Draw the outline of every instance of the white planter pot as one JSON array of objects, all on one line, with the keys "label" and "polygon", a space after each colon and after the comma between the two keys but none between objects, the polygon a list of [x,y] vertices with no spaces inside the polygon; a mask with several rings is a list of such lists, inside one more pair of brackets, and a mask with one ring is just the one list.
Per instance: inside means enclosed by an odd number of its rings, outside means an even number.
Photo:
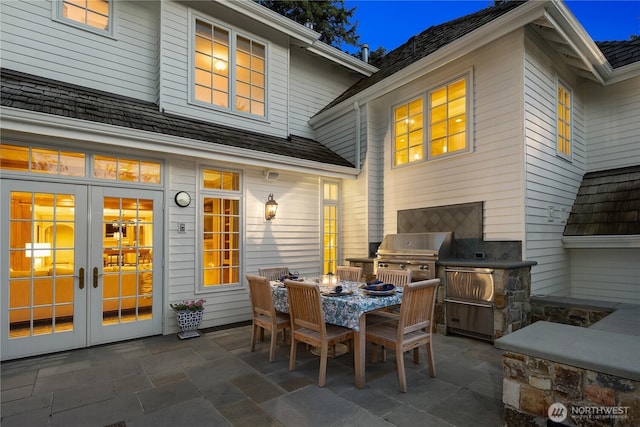
[{"label": "white planter pot", "polygon": [[184,310],[180,311],[174,310],[175,312],[181,332],[177,334],[180,339],[184,339],[196,337],[200,336],[200,334],[197,330],[202,320],[204,310],[194,311]]}]

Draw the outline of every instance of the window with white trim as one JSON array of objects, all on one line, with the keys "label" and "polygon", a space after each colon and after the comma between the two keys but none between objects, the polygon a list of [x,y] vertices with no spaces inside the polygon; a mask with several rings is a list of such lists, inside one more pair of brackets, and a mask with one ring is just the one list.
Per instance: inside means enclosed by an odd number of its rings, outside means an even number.
[{"label": "window with white trim", "polygon": [[58,19],[72,21],[76,24],[100,31],[111,32],[112,0],[58,0],[58,11],[57,15]]},{"label": "window with white trim", "polygon": [[238,172],[220,169],[206,168],[202,170],[201,200],[202,232],[202,276],[201,289],[211,289],[226,285],[238,285],[240,280],[240,218],[241,207],[240,176]]},{"label": "window with white trim", "polygon": [[398,166],[422,161],[426,158],[433,159],[455,153],[462,153],[470,150],[469,134],[471,134],[468,116],[471,103],[469,89],[472,74],[468,74],[429,91],[424,95],[412,99],[399,105],[393,107],[392,149],[393,165]]},{"label": "window with white trim", "polygon": [[423,98],[419,97],[394,108],[394,158],[393,163],[395,166],[422,160],[424,156],[423,115]]},{"label": "window with white trim", "polygon": [[434,158],[456,152],[468,151],[467,108],[467,78],[461,78],[428,92],[429,112],[429,157]]},{"label": "window with white trim", "polygon": [[339,209],[339,183],[326,181],[323,184],[323,211],[322,215],[323,227],[323,274],[335,273],[338,260],[338,250],[339,236],[338,229],[339,223],[338,219]]},{"label": "window with white trim", "polygon": [[262,117],[266,116],[266,45],[243,35],[237,34],[234,30],[225,28],[196,17],[194,40],[193,97],[195,101],[212,105],[233,111],[246,113]]},{"label": "window with white trim", "polygon": [[571,159],[572,153],[572,93],[566,86],[559,82],[558,81],[557,116],[557,153],[562,157],[569,159]]}]

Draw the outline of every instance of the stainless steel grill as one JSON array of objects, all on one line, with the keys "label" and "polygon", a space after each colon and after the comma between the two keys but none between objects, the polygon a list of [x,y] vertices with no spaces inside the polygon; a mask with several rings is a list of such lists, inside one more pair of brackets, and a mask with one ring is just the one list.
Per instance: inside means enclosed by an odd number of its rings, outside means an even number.
[{"label": "stainless steel grill", "polygon": [[436,233],[406,233],[392,234],[385,236],[378,249],[374,261],[374,273],[377,273],[378,269],[384,268],[406,270],[412,271],[412,280],[415,281],[431,279],[436,277],[436,260],[450,257],[453,237],[453,232],[438,232]]},{"label": "stainless steel grill", "polygon": [[446,267],[445,274],[447,331],[467,335],[492,341],[494,334],[494,303],[495,293],[493,277],[493,269],[485,268]]}]

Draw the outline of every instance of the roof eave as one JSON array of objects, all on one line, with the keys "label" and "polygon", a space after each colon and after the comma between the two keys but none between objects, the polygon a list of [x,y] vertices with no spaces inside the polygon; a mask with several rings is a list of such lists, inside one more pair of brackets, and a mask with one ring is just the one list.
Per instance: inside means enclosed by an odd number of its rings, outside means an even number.
[{"label": "roof eave", "polygon": [[329,59],[345,67],[353,70],[367,77],[378,71],[378,68],[353,56],[341,51],[334,47],[320,41],[316,41],[313,45],[307,48],[308,51],[319,56]]},{"label": "roof eave", "polygon": [[566,42],[572,49],[580,59],[583,64],[590,72],[595,80],[603,84],[612,76],[613,70],[605,56],[588,34],[584,28],[566,6],[565,4],[558,0],[550,0],[550,3],[555,7],[547,9],[545,13],[545,19],[553,28]]},{"label": "roof eave", "polygon": [[89,121],[8,107],[0,107],[0,118],[2,122],[2,131],[24,134],[39,134],[70,141],[88,141],[122,148],[124,140],[128,148],[160,152],[172,155],[214,159],[239,164],[264,167],[302,173],[314,173],[321,176],[336,178],[355,179],[361,171],[357,168],[335,165],[270,153],[262,152],[203,141]]},{"label": "roof eave", "polygon": [[310,123],[313,126],[332,120],[336,117],[353,108],[356,103],[361,105],[387,94],[426,73],[431,72],[446,65],[459,58],[531,22],[544,17],[546,1],[542,2],[532,1],[522,5],[479,28],[452,42],[433,53],[413,63],[401,70],[365,89],[351,97],[311,118]]},{"label": "roof eave", "polygon": [[640,235],[590,235],[586,236],[563,236],[562,240],[564,248],[575,249],[615,248],[640,248]]},{"label": "roof eave", "polygon": [[273,11],[251,0],[213,0],[228,8],[250,17],[263,24],[287,35],[292,39],[292,44],[296,46],[300,46],[312,53],[327,59],[335,63],[359,73],[365,76],[369,76],[377,70],[377,68],[359,59],[341,51],[323,42],[319,41],[321,34]]}]

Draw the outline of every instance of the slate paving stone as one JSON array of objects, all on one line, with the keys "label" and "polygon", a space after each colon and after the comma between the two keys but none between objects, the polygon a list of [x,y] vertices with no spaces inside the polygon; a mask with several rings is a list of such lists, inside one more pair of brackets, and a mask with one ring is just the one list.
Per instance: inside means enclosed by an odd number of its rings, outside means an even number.
[{"label": "slate paving stone", "polygon": [[144,413],[140,402],[134,393],[127,393],[110,399],[86,405],[61,412],[52,414],[49,425],[51,427],[86,426],[95,426],[100,427],[119,422],[124,418],[141,415]]},{"label": "slate paving stone", "polygon": [[257,403],[261,403],[284,394],[284,390],[271,382],[263,376],[256,373],[236,377],[232,382],[237,388],[243,392],[250,398]]},{"label": "slate paving stone", "polygon": [[249,399],[243,399],[243,400],[219,407],[217,407],[220,412],[232,425],[239,426],[283,427],[283,425],[268,414],[253,401]]},{"label": "slate paving stone", "polygon": [[85,385],[78,387],[69,388],[53,392],[52,413],[62,412],[69,409],[87,405],[111,399],[115,396],[113,389],[112,381],[99,383],[88,383],[91,385]]},{"label": "slate paving stone", "polygon": [[182,380],[151,389],[142,391],[137,393],[145,412],[148,413],[159,410],[166,407],[195,398],[200,397],[200,392],[194,384],[187,380]]},{"label": "slate paving stone", "polygon": [[175,427],[182,426],[200,427],[201,426],[219,427],[234,426],[229,421],[225,419],[215,407],[205,399],[198,397],[183,402],[179,402],[174,405],[168,406],[151,413],[132,417],[125,419],[126,427],[150,427],[171,426]]},{"label": "slate paving stone", "polygon": [[434,349],[436,357],[436,378],[429,377],[425,352],[421,350],[421,364],[413,364],[410,352],[404,355],[408,389],[408,393],[399,393],[394,353],[389,352],[387,362],[371,363],[367,352],[365,389],[354,388],[353,353],[329,360],[326,387],[318,388],[319,359],[300,343],[294,372],[288,370],[289,344],[280,341],[276,361],[268,363],[268,345],[259,345],[254,353],[250,351],[250,324],[235,328],[205,332],[198,339],[180,340],[174,335],[160,336],[1,363],[2,400],[1,405],[2,427],[25,426],[105,427],[112,424],[124,427],[147,426],[238,426],[334,427],[421,426],[437,427],[500,426],[503,418],[501,353],[489,343],[460,336],[434,336]]}]

